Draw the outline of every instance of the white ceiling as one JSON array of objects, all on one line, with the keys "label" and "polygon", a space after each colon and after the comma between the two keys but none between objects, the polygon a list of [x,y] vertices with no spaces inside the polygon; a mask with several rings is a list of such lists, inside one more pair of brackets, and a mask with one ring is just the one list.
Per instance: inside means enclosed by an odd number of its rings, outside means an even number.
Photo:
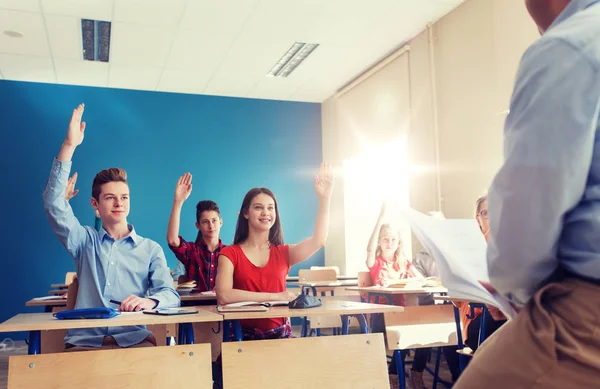
[{"label": "white ceiling", "polygon": [[[427,23],[437,20],[460,4],[464,0],[0,0],[0,79],[200,94],[315,102],[322,102],[357,76],[424,29]],[[112,21],[110,63],[83,61],[81,44],[81,18]],[[321,44],[288,78],[273,78],[265,75],[295,41]],[[14,39],[2,33],[8,30],[20,32],[24,37]]]}]

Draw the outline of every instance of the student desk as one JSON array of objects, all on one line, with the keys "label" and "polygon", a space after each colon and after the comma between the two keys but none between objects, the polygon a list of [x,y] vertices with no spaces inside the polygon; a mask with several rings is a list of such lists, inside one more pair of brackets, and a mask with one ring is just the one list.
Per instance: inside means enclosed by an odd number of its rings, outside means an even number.
[{"label": "student desk", "polygon": [[31,307],[45,307],[45,312],[52,312],[53,307],[62,307],[66,306],[67,300],[66,298],[62,298],[59,296],[55,296],[57,297],[53,299],[41,300],[32,299],[26,302],[24,306]]},{"label": "student desk", "polygon": [[247,319],[257,319],[287,317],[304,317],[334,315],[338,315],[342,316],[342,334],[348,334],[348,316],[356,316],[358,320],[363,334],[368,333],[368,328],[364,314],[402,312],[405,308],[398,306],[373,304],[350,301],[342,301],[334,299],[322,299],[323,304],[319,307],[304,309],[291,309],[286,306],[281,306],[271,307],[268,311],[258,312],[218,312],[216,307],[211,307],[209,311],[222,315],[226,322],[224,325],[224,342],[229,340],[229,323],[233,329],[235,341],[241,341],[242,337],[240,320]]},{"label": "student desk", "polygon": [[54,290],[50,290],[48,291],[48,295],[62,295],[67,293],[67,289],[56,289]]},{"label": "student desk", "polygon": [[68,287],[68,285],[63,283],[58,283],[54,284],[50,284],[51,288],[58,289],[67,289]]},{"label": "student desk", "polygon": [[418,295],[423,294],[446,293],[447,289],[443,287],[406,288],[383,287],[379,286],[372,286],[370,287],[349,287],[345,290],[367,293],[367,300],[370,301],[372,297],[376,297],[377,301],[381,297],[385,298],[390,306],[392,303],[392,295],[406,295],[406,306],[414,306],[418,305]]},{"label": "student desk", "polygon": [[[357,276],[338,275],[337,278],[338,281],[353,280],[357,280]],[[299,276],[290,276],[286,277],[286,282],[298,282],[299,280]]]},{"label": "student desk", "polygon": [[314,296],[318,296],[317,288],[330,288],[341,287],[358,286],[358,280],[338,280],[336,281],[307,281],[291,282],[291,284],[298,285],[301,289],[303,294],[309,290],[312,290]]},{"label": "student desk", "polygon": [[184,340],[186,344],[194,344],[194,337],[192,325],[189,323],[200,322],[221,322],[224,318],[220,315],[204,310],[198,310],[198,314],[165,316],[143,314],[142,312],[122,313],[121,315],[108,319],[94,319],[60,320],[54,318],[52,313],[33,313],[19,314],[0,324],[0,332],[13,332],[30,331],[28,354],[39,354],[41,347],[41,330],[49,330],[121,326],[136,325],[152,325],[175,324],[182,324],[182,328],[185,335]]},{"label": "student desk", "polygon": [[181,305],[185,307],[189,306],[208,305],[215,305],[217,300],[216,295],[205,295],[198,293],[192,293],[194,294],[180,295]]}]

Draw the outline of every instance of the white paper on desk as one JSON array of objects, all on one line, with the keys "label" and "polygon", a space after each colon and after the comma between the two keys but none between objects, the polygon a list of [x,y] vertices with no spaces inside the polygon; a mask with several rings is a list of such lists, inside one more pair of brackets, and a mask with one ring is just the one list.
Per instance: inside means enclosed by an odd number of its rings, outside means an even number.
[{"label": "white paper on desk", "polygon": [[492,295],[481,285],[479,281],[489,282],[486,256],[487,244],[475,219],[441,219],[430,217],[412,209],[408,208],[401,211],[409,221],[413,232],[436,262],[442,283],[448,290],[449,296],[477,301],[497,307],[503,311],[507,317],[513,317],[516,313],[506,298],[499,295]]}]

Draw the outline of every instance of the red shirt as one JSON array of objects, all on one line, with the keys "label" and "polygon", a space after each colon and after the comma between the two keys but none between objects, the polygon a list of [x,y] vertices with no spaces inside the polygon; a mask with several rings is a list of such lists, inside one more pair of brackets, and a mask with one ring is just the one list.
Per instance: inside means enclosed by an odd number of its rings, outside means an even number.
[{"label": "red shirt", "polygon": [[196,281],[199,291],[212,291],[215,287],[215,281],[217,273],[218,257],[220,252],[224,246],[220,240],[217,248],[211,253],[203,239],[199,244],[187,242],[179,235],[180,243],[179,247],[169,246],[179,261],[182,262],[186,269],[186,273],[187,281]]},{"label": "red shirt", "polygon": [[[220,254],[227,257],[232,263],[234,267],[233,280],[233,288],[243,290],[254,292],[277,293],[282,292],[286,290],[286,278],[289,272],[289,245],[283,245],[277,246],[271,245],[270,250],[269,259],[265,267],[260,268],[251,263],[239,245],[224,247]],[[286,318],[272,318],[270,319],[263,319],[241,320],[241,326],[247,328],[257,328],[263,331],[271,330],[280,326],[286,322]]]},{"label": "red shirt", "polygon": [[[380,256],[376,256],[374,265],[369,268],[373,284],[379,286],[384,286],[385,282],[391,280],[408,278],[408,271],[412,265],[410,261],[406,261],[406,267],[401,271],[399,264],[396,262],[390,263]],[[395,305],[405,306],[406,300],[404,295],[393,295],[392,297],[394,306]],[[380,304],[385,299],[373,297],[370,302],[375,303],[376,299]]]}]

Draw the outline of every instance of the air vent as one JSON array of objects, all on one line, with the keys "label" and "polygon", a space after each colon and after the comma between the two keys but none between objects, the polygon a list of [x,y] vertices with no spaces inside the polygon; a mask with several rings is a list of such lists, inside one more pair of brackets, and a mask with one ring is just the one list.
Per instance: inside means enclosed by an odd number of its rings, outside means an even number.
[{"label": "air vent", "polygon": [[111,22],[86,19],[81,19],[82,32],[83,60],[109,62],[110,46]]},{"label": "air vent", "polygon": [[285,54],[280,59],[270,71],[269,70],[268,76],[277,77],[288,77],[290,73],[298,67],[320,44],[316,44],[299,42],[295,42]]}]

